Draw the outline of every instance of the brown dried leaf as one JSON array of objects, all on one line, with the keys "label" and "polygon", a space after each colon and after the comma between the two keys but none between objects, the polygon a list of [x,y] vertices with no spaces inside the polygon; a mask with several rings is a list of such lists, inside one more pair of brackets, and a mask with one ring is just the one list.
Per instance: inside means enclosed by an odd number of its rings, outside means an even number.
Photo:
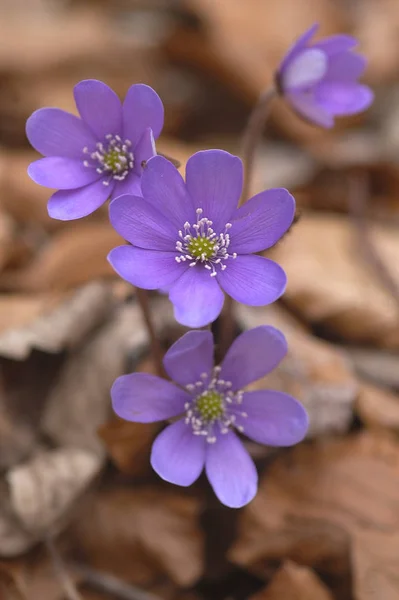
[{"label": "brown dried leaf", "polygon": [[6,557],[15,556],[29,549],[53,527],[59,527],[67,512],[101,468],[101,459],[94,454],[81,450],[68,448],[51,451],[44,451],[36,455],[29,461],[13,468],[8,471],[6,478],[9,490],[9,500],[4,492],[0,509],[0,555]]},{"label": "brown dried leaf", "polygon": [[306,567],[300,566],[290,561],[286,561],[274,576],[271,582],[265,589],[251,597],[250,600],[328,600],[332,600],[332,596],[328,589],[312,571]]},{"label": "brown dried leaf", "polygon": [[363,422],[369,429],[391,429],[395,431],[399,431],[399,396],[388,390],[379,388],[371,384],[362,384],[357,401],[356,411]]},{"label": "brown dried leaf", "polygon": [[0,280],[0,284],[11,290],[24,291],[61,291],[81,285],[91,280],[107,276],[113,276],[114,272],[106,259],[110,250],[123,242],[122,238],[116,233],[109,223],[80,223],[65,228],[54,235],[51,239],[36,256],[29,265],[14,272],[5,272]]},{"label": "brown dried leaf", "polygon": [[42,424],[43,431],[59,444],[90,449],[101,453],[104,448],[96,434],[97,428],[105,422],[110,411],[110,389],[113,382],[124,370],[126,359],[129,351],[137,356],[148,346],[148,336],[138,305],[126,305],[115,313],[105,326],[78,351],[72,354],[63,367],[49,396]]},{"label": "brown dried leaf", "polygon": [[[341,586],[349,576],[351,540],[360,533],[395,535],[399,533],[399,443],[390,438],[364,433],[341,440],[333,440],[311,445],[300,445],[287,454],[280,457],[263,479],[257,498],[243,511],[239,538],[231,553],[231,558],[240,565],[251,568],[261,573],[267,560],[289,558],[339,578]],[[375,555],[386,560],[387,554],[383,547],[374,545]],[[392,561],[397,557],[388,553]]]},{"label": "brown dried leaf", "polygon": [[200,507],[197,500],[177,492],[169,492],[162,488],[149,488],[129,489],[113,489],[99,494],[88,507],[77,527],[76,534],[92,565],[101,570],[107,570],[127,581],[147,585],[160,572],[168,575],[173,581],[182,586],[192,585],[201,575],[203,567],[203,537],[198,522]]},{"label": "brown dried leaf", "polygon": [[275,305],[261,309],[239,305],[236,309],[237,317],[244,328],[248,329],[267,323],[280,329],[288,339],[288,354],[279,366],[271,373],[251,387],[259,389],[266,388],[275,389],[289,393],[301,401],[309,413],[310,421],[309,436],[314,437],[330,433],[343,433],[347,431],[352,420],[354,403],[358,393],[358,383],[352,371],[350,362],[344,352],[338,348],[311,335],[284,309]]},{"label": "brown dried leaf", "polygon": [[393,534],[386,532],[374,532],[362,531],[356,533],[353,537],[354,595],[354,600],[396,600],[399,596],[399,534],[396,530]]},{"label": "brown dried leaf", "polygon": [[374,382],[380,385],[399,389],[398,355],[395,353],[390,353],[379,350],[370,349],[366,348],[348,347],[347,351],[355,368],[361,376]]},{"label": "brown dried leaf", "polygon": [[118,419],[114,419],[99,429],[98,434],[103,441],[106,447],[108,452],[120,471],[132,476],[140,476],[148,473],[150,469],[150,451],[152,443],[159,429],[159,424],[155,423],[145,423],[147,424],[129,422]]},{"label": "brown dried leaf", "polygon": [[24,298],[22,302],[17,298],[17,310],[10,327],[0,332],[0,355],[17,360],[24,360],[34,348],[53,353],[76,346],[88,332],[98,324],[115,304],[112,288],[104,283],[92,282],[74,292],[59,305],[59,301],[66,297],[59,295],[51,296],[43,295],[34,301]]},{"label": "brown dried leaf", "polygon": [[[308,215],[303,216],[283,242],[277,245],[270,254],[278,261],[288,274],[288,284],[285,299],[304,318],[314,324],[322,325],[332,332],[352,341],[373,343],[382,347],[399,348],[399,321],[397,305],[389,293],[381,285],[379,279],[358,248],[356,234],[351,224],[345,217],[336,215]],[[399,272],[397,268],[397,258],[399,251],[399,238],[395,229],[375,224],[372,227],[372,237],[377,250],[399,285]]]}]

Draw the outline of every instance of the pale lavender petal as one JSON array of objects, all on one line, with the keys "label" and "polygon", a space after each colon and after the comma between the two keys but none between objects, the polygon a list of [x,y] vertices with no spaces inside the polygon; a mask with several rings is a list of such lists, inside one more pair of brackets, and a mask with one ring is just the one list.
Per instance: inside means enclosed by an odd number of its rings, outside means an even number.
[{"label": "pale lavender petal", "polygon": [[124,180],[120,181],[116,181],[114,192],[111,199],[114,199],[120,196],[125,195],[142,196],[141,185],[141,177],[134,172],[132,169],[125,178]]},{"label": "pale lavender petal", "polygon": [[183,325],[193,328],[202,327],[214,321],[219,315],[222,309],[224,301],[224,295],[219,286],[215,277],[211,277],[208,270],[201,266],[189,267],[179,279],[171,286],[169,297],[174,306],[174,312],[176,320]]},{"label": "pale lavender petal", "polygon": [[[230,253],[235,252],[239,254],[245,254],[262,251],[274,245],[288,229],[292,223],[295,213],[295,201],[292,195],[282,187],[261,192],[245,203],[233,217],[230,231],[231,243],[229,249]],[[247,215],[239,220],[235,219],[236,215],[243,215],[245,210]]]},{"label": "pale lavender petal", "polygon": [[216,232],[223,231],[225,226],[229,221],[238,204],[241,195],[243,182],[243,167],[240,159],[222,150],[207,150],[198,152],[189,159],[186,166],[186,182],[187,190],[193,202],[195,209],[200,208],[204,210],[202,216],[212,220]]},{"label": "pale lavender petal", "polygon": [[158,155],[149,160],[143,174],[141,183],[142,191],[142,195],[161,212],[165,215],[165,217],[175,225],[177,232],[182,229],[186,221],[192,224],[196,222],[196,217],[194,207],[188,194],[182,177],[176,168],[164,157]]},{"label": "pale lavender petal", "polygon": [[254,463],[243,445],[234,432],[230,431],[229,433],[218,436],[217,441],[213,444],[208,444],[206,450],[206,464],[205,462],[206,473],[216,495],[223,504],[231,508],[239,508],[247,504],[253,499],[257,492],[258,476]]},{"label": "pale lavender petal", "polygon": [[182,486],[189,486],[197,480],[203,469],[205,460],[205,451],[207,443],[204,436],[194,435],[191,426],[185,424],[184,420],[179,420],[168,427],[158,435],[153,444],[151,455],[151,464],[153,468],[161,478],[171,483]]},{"label": "pale lavender petal", "polygon": [[130,140],[134,148],[148,127],[151,128],[155,139],[157,139],[162,131],[164,120],[164,108],[161,100],[157,93],[149,86],[144,84],[135,84],[130,87],[127,93],[123,106],[123,137]]},{"label": "pale lavender petal", "polygon": [[334,119],[332,114],[331,114],[324,108],[317,103],[313,95],[313,90],[310,94],[305,92],[288,94],[286,97],[296,112],[303,118],[313,124],[315,124],[325,128],[332,128],[334,124]]},{"label": "pale lavender petal", "polygon": [[110,134],[114,136],[122,134],[122,106],[118,96],[111,88],[101,81],[91,79],[80,81],[74,88],[74,96],[76,105],[82,119],[89,127],[98,140],[102,141],[106,135]]},{"label": "pale lavender petal", "polygon": [[185,404],[192,399],[190,395],[170,382],[150,374],[144,373],[135,373],[117,377],[111,389],[112,405],[116,414],[123,419],[134,422],[147,423],[159,421],[175,417],[183,413]]},{"label": "pale lavender petal", "polygon": [[150,250],[158,250],[172,252],[176,255],[175,248],[178,237],[177,232],[169,222],[164,218],[162,214],[142,197],[127,195],[117,197],[117,198],[111,202],[109,211],[110,221],[115,230],[125,239],[130,242],[135,246]]},{"label": "pale lavender petal", "polygon": [[351,115],[358,113],[368,108],[373,101],[374,95],[371,89],[365,85],[334,82],[324,82],[316,87],[315,93],[316,101],[327,111],[336,116]]},{"label": "pale lavender petal", "polygon": [[285,55],[281,63],[279,68],[279,72],[282,73],[290,62],[307,47],[308,43],[314,35],[319,28],[319,24],[315,23],[304,33],[295,41]]},{"label": "pale lavender petal", "polygon": [[84,217],[92,213],[103,204],[105,203],[112,193],[114,185],[113,182],[108,186],[103,185],[102,179],[93,183],[75,190],[61,190],[52,195],[47,206],[49,216],[55,219],[64,220],[72,220]]},{"label": "pale lavender petal", "polygon": [[308,416],[303,406],[291,396],[283,392],[268,390],[262,390],[244,393],[240,410],[244,411],[249,416],[243,417],[237,410],[236,419],[236,425],[243,427],[243,434],[259,443],[274,446],[290,446],[298,443],[303,440],[308,429]]},{"label": "pale lavender petal", "polygon": [[151,128],[147,128],[141,137],[139,141],[134,149],[134,172],[139,175],[141,175],[143,171],[143,167],[148,160],[156,155],[156,151],[155,140]]},{"label": "pale lavender petal", "polygon": [[84,166],[82,160],[53,156],[55,157],[46,157],[38,160],[30,164],[28,168],[28,174],[34,182],[47,187],[59,189],[75,189],[86,185],[99,179],[99,175],[94,169],[90,169]]},{"label": "pale lavender petal", "polygon": [[347,51],[353,48],[358,45],[358,41],[354,37],[344,34],[337,34],[323,39],[318,41],[311,46],[317,48],[325,52],[330,56],[332,56],[335,54]]},{"label": "pale lavender petal", "polygon": [[239,390],[269,373],[278,365],[287,353],[287,343],[283,334],[278,330],[271,326],[264,325],[246,331],[236,338],[230,347],[222,363],[222,369],[220,375],[221,379],[232,382],[232,390]]},{"label": "pale lavender petal", "polygon": [[84,158],[83,149],[87,146],[95,145],[96,139],[86,124],[79,118],[69,113],[57,108],[43,108],[34,112],[27,121],[26,126],[26,133],[29,141],[36,150],[45,156],[63,156],[73,158]]},{"label": "pale lavender petal", "polygon": [[323,81],[331,81],[352,82],[358,79],[365,70],[367,62],[365,57],[352,53],[344,52],[332,56],[329,59],[327,74]]},{"label": "pale lavender petal", "polygon": [[287,67],[284,72],[281,79],[281,84],[287,92],[309,87],[322,80],[327,71],[327,63],[328,65],[327,55],[322,51],[314,48],[310,48],[305,50],[293,59]]},{"label": "pale lavender petal", "polygon": [[157,289],[169,285],[177,279],[187,267],[177,263],[172,253],[147,250],[126,245],[114,248],[108,255],[108,260],[118,275],[133,285],[137,286],[144,289]]},{"label": "pale lavender petal", "polygon": [[213,354],[214,348],[213,337],[210,331],[189,331],[176,342],[172,346],[166,353],[163,360],[165,370],[172,380],[183,386],[205,380],[202,375],[211,373],[213,366]]},{"label": "pale lavender petal", "polygon": [[284,293],[286,285],[286,276],[283,270],[278,264],[271,260],[257,255],[240,255],[235,259],[228,259],[227,263],[227,268],[223,271],[219,271],[216,278],[223,290],[234,299],[238,302],[252,306],[263,306],[271,303],[275,301]]}]

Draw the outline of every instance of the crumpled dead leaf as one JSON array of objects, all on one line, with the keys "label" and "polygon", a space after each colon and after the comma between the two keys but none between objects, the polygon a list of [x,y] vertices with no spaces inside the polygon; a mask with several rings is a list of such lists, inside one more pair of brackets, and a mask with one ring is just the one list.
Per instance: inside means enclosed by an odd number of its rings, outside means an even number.
[{"label": "crumpled dead leaf", "polygon": [[343,433],[347,431],[352,420],[354,403],[357,397],[359,387],[347,356],[338,348],[313,336],[284,309],[276,305],[263,308],[237,305],[236,310],[237,317],[241,325],[248,329],[265,324],[272,325],[283,331],[288,343],[288,354],[276,369],[251,387],[259,389],[266,388],[284,391],[294,396],[303,403],[309,414],[310,419],[309,436],[313,437],[334,433]]},{"label": "crumpled dead leaf", "polygon": [[171,492],[162,487],[141,487],[139,488],[118,488],[98,494],[88,506],[77,526],[75,534],[94,568],[106,570],[123,579],[142,585],[150,583],[160,572],[166,574],[176,583],[181,586],[191,586],[201,576],[203,568],[203,537],[198,521],[200,506],[197,499],[175,491]]},{"label": "crumpled dead leaf", "polygon": [[[333,333],[353,342],[366,342],[393,349],[399,348],[399,321],[398,308],[394,299],[382,286],[374,271],[359,251],[355,232],[351,224],[345,217],[331,214],[304,214],[290,234],[270,252],[270,256],[276,260],[286,271],[288,278],[288,284],[284,299],[291,306],[305,319],[311,323],[321,326]],[[371,229],[373,240],[381,258],[387,265],[399,285],[399,275],[397,259],[399,251],[399,237],[395,228],[372,224]]]},{"label": "crumpled dead leaf", "polygon": [[301,445],[282,455],[275,462],[264,476],[258,494],[254,500],[242,513],[239,537],[230,554],[230,558],[241,566],[262,574],[266,561],[287,558],[308,566],[313,567],[335,579],[337,585],[350,585],[350,552],[356,552],[352,547],[353,540],[360,534],[367,533],[371,542],[375,534],[375,543],[371,544],[376,558],[375,567],[384,562],[386,551],[378,542],[382,534],[394,536],[399,534],[399,443],[391,438],[364,432],[346,438],[321,442],[311,445]]},{"label": "crumpled dead leaf", "polygon": [[67,226],[55,234],[51,238],[26,267],[22,267],[14,271],[5,271],[0,280],[0,285],[9,290],[24,291],[61,291],[81,285],[89,281],[102,277],[116,275],[106,259],[110,249],[123,243],[123,239],[118,235],[108,222],[98,222]]},{"label": "crumpled dead leaf", "polygon": [[115,304],[112,286],[99,282],[92,282],[78,289],[67,297],[60,295],[56,296],[44,295],[31,301],[24,297],[22,301],[13,306],[16,311],[10,327],[0,332],[0,355],[17,360],[22,360],[28,357],[33,348],[53,353],[76,346],[90,330],[94,328]]},{"label": "crumpled dead leaf", "polygon": [[[97,428],[104,424],[111,410],[110,389],[115,378],[124,372],[129,354],[137,360],[143,352],[148,350],[148,333],[142,319],[141,310],[137,304],[126,304],[114,312],[101,330],[97,333],[83,346],[72,354],[63,367],[49,396],[42,422],[42,431],[59,444],[89,449],[100,453],[105,449],[97,435]],[[157,298],[151,303],[155,325],[162,338],[168,325],[174,323],[171,306],[166,298]],[[136,446],[136,439],[132,444]]]},{"label": "crumpled dead leaf", "polygon": [[68,511],[102,466],[102,460],[94,454],[81,449],[62,448],[56,450],[39,452],[28,461],[9,470],[6,475],[9,494],[7,503],[7,494],[3,492],[0,513],[0,555],[6,557],[18,555],[31,547],[53,527],[59,525],[59,520],[65,518]]},{"label": "crumpled dead leaf", "polygon": [[291,561],[286,561],[277,572],[268,586],[263,590],[251,597],[250,600],[332,600],[332,596],[328,589],[313,572],[308,568],[298,565]]},{"label": "crumpled dead leaf", "polygon": [[377,387],[371,384],[362,384],[356,405],[356,411],[363,423],[370,429],[382,430],[383,429],[390,429],[394,431],[399,431],[399,396],[390,390]]}]

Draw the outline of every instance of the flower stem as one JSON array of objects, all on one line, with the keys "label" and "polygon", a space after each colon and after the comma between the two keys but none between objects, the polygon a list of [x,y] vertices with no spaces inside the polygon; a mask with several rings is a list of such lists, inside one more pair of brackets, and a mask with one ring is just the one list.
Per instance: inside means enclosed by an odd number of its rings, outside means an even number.
[{"label": "flower stem", "polygon": [[255,158],[255,154],[261,140],[265,123],[270,112],[270,105],[277,92],[276,87],[272,86],[262,92],[257,103],[251,113],[242,137],[242,154],[244,165],[244,171],[245,175],[244,186],[241,200],[241,204],[246,202],[250,193],[253,175]]},{"label": "flower stem", "polygon": [[217,353],[217,363],[221,362],[226,354],[234,338],[235,329],[234,310],[234,301],[231,297],[226,295],[225,299],[224,308],[220,316],[219,323],[219,329]]},{"label": "flower stem", "polygon": [[148,291],[137,287],[136,292],[137,299],[140,306],[143,317],[147,330],[149,338],[151,350],[151,354],[156,368],[157,376],[164,376],[164,370],[162,360],[162,352],[160,343],[156,333],[149,304]]}]

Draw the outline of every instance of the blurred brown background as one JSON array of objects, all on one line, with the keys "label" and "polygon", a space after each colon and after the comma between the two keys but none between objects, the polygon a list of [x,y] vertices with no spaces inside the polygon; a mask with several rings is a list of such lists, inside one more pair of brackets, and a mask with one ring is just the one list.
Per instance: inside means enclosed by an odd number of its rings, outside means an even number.
[{"label": "blurred brown background", "polygon": [[[399,1],[389,0],[0,0],[0,600],[157,600],[245,599],[264,600],[399,600],[399,231]],[[165,104],[166,124],[157,148],[184,163],[197,149],[215,147],[239,153],[241,134],[253,106],[291,42],[315,21],[320,21],[320,36],[343,31],[355,35],[369,62],[365,80],[376,92],[376,102],[366,114],[340,120],[331,132],[302,123],[281,100],[275,101],[258,158],[254,190],[282,186],[295,193],[300,220],[271,253],[286,269],[290,283],[282,301],[266,309],[237,308],[237,324],[244,328],[268,322],[284,330],[291,350],[282,365],[260,385],[288,391],[305,403],[311,418],[310,438],[296,448],[278,452],[248,444],[261,474],[260,493],[247,508],[237,511],[222,508],[213,498],[204,479],[187,491],[159,481],[148,466],[149,449],[159,426],[123,423],[111,415],[109,389],[116,376],[130,369],[152,370],[146,336],[132,290],[114,275],[104,257],[120,241],[107,222],[107,207],[79,222],[60,223],[47,217],[46,202],[52,191],[30,182],[25,169],[37,156],[25,139],[25,121],[36,108],[53,105],[74,112],[72,86],[83,78],[101,78],[123,97],[131,83],[144,82],[155,88]],[[158,332],[166,348],[179,334],[166,298],[152,298]]]}]

